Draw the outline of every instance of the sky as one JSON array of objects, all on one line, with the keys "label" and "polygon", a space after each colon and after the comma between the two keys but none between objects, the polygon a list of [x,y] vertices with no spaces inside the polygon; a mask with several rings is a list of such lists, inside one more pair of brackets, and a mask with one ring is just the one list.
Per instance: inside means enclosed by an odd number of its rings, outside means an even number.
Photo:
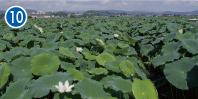
[{"label": "sky", "polygon": [[134,11],[151,11],[155,12],[170,11],[184,12],[185,11],[193,11],[198,10],[198,0],[0,0],[0,10],[6,10],[10,7],[16,5],[20,6],[26,9],[31,9],[39,11],[49,12],[56,11],[62,11],[64,10],[69,11],[73,11],[80,10],[78,11],[97,10],[115,10]]}]

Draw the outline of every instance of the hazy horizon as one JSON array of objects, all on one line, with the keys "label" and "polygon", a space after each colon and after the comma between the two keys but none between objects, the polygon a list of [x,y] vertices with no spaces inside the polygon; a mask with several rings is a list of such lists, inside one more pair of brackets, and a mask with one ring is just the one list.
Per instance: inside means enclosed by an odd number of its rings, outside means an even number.
[{"label": "hazy horizon", "polygon": [[165,11],[182,12],[186,12],[198,10],[198,1],[196,0],[146,0],[148,1],[140,0],[96,0],[38,0],[0,0],[0,10],[6,10],[10,7],[16,5],[21,6],[26,9],[30,9],[34,10],[47,12],[58,11],[78,11],[97,10],[114,10],[133,11],[144,11],[161,12]]}]

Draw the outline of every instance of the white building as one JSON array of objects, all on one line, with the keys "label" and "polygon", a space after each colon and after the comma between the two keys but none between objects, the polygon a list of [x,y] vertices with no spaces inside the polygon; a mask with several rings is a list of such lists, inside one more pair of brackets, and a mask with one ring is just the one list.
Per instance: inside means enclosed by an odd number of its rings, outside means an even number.
[{"label": "white building", "polygon": [[36,12],[38,13],[31,12],[33,13],[28,13],[28,16],[30,16],[34,18],[51,18],[50,14],[44,13],[46,12],[38,11]]}]

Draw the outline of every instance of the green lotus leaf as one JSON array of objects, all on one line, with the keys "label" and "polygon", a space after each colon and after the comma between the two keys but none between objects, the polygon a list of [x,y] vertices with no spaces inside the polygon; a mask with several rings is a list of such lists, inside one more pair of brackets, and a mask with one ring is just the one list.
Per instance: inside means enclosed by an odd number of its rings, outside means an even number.
[{"label": "green lotus leaf", "polygon": [[4,38],[12,38],[13,37],[12,33],[7,33],[7,34],[2,37]]},{"label": "green lotus leaf", "polygon": [[71,52],[79,61],[83,60],[83,55],[81,53],[83,52],[80,53],[75,50],[70,50]]},{"label": "green lotus leaf", "polygon": [[0,50],[4,50],[6,48],[6,44],[0,43]]},{"label": "green lotus leaf", "polygon": [[159,37],[161,38],[155,38],[155,41],[154,41],[150,43],[154,44],[158,43],[164,39],[164,37]]},{"label": "green lotus leaf", "polygon": [[141,54],[147,56],[151,50],[152,51],[154,48],[155,47],[150,44],[148,44],[146,45],[142,45],[140,51]]},{"label": "green lotus leaf", "polygon": [[119,42],[118,45],[118,47],[123,48],[128,48],[129,46],[129,45],[122,42]]},{"label": "green lotus leaf", "polygon": [[75,91],[79,93],[80,93],[81,97],[81,98],[86,99],[90,99],[90,98],[94,99],[103,98],[107,98],[111,97],[111,95],[107,93],[103,90],[103,84],[100,82],[87,78],[84,79],[76,84],[75,87],[74,91],[73,92],[74,95]]},{"label": "green lotus leaf", "polygon": [[136,40],[135,39],[130,37],[129,35],[125,35],[127,38],[127,42],[128,40],[130,44],[134,46],[135,46]]},{"label": "green lotus leaf", "polygon": [[49,49],[58,49],[58,43],[43,43],[43,44],[42,48]]},{"label": "green lotus leaf", "polygon": [[156,89],[154,85],[149,79],[145,79],[143,80],[137,79],[135,78],[133,83],[132,84],[132,91],[135,97],[135,99],[158,99],[158,94]]},{"label": "green lotus leaf", "polygon": [[74,77],[74,80],[82,80],[84,77],[82,73],[80,71],[73,68],[70,68],[66,71],[69,73],[73,73]]},{"label": "green lotus leaf", "polygon": [[68,58],[72,60],[73,61],[77,60],[76,59],[76,58],[69,50],[69,48],[60,47],[59,50],[60,53],[64,55]]},{"label": "green lotus leaf", "polygon": [[144,74],[138,66],[137,67],[135,63],[134,65],[135,69],[134,67],[135,71],[136,74],[137,72],[137,75],[141,77],[143,79],[147,79],[146,74]]},{"label": "green lotus leaf", "polygon": [[74,38],[74,33],[70,31],[64,31],[63,34],[64,37],[69,40]]},{"label": "green lotus leaf", "polygon": [[86,59],[91,60],[95,60],[96,58],[96,56],[92,55],[88,52],[83,52],[83,56],[84,55]]},{"label": "green lotus leaf", "polygon": [[81,99],[80,95],[78,94],[74,95],[70,94],[67,94],[55,93],[53,99]]},{"label": "green lotus leaf", "polygon": [[142,45],[146,44],[151,40],[149,39],[145,39],[143,40],[142,40],[140,44]]},{"label": "green lotus leaf", "polygon": [[162,33],[166,31],[166,27],[163,27],[157,32]]},{"label": "green lotus leaf", "polygon": [[117,46],[117,44],[120,42],[117,40],[107,40],[106,42],[108,45]]},{"label": "green lotus leaf", "polygon": [[115,90],[116,91],[122,91],[124,93],[128,93],[132,92],[131,86],[132,88],[132,82],[129,80],[125,80],[121,77],[117,77],[119,78],[112,78],[112,80],[108,80],[108,81],[104,83],[104,87],[107,88],[109,87]]},{"label": "green lotus leaf", "polygon": [[127,55],[137,55],[137,52],[136,51],[133,47],[129,47],[127,53],[126,51],[122,51],[125,52],[122,54]]},{"label": "green lotus leaf", "polygon": [[135,70],[133,64],[134,63],[132,63],[128,60],[124,61],[123,60],[120,64],[120,68],[122,72],[123,72],[126,77],[130,77],[134,75],[135,75]]},{"label": "green lotus leaf", "polygon": [[113,71],[118,73],[121,72],[119,68],[120,66],[118,65],[122,62],[118,61],[109,61],[111,62],[107,62],[105,65],[106,68]]},{"label": "green lotus leaf", "polygon": [[0,89],[5,85],[7,81],[10,74],[10,70],[9,66],[5,63],[1,63],[3,64],[0,66]]},{"label": "green lotus leaf", "polygon": [[72,73],[68,73],[64,72],[65,73],[59,72],[55,72],[51,75],[46,75],[42,77],[40,77],[36,80],[33,80],[31,85],[30,87],[31,95],[35,98],[40,98],[48,94],[49,94],[50,90],[53,92],[55,92],[59,90],[54,86],[57,85],[58,85],[59,81],[63,83],[64,84],[66,80],[68,80],[70,85],[72,84],[74,76]]},{"label": "green lotus leaf", "polygon": [[121,49],[114,49],[114,53],[119,54],[124,53],[122,54],[126,53],[127,55],[129,48],[123,48]]},{"label": "green lotus leaf", "polygon": [[105,51],[106,50],[113,52],[115,50],[115,46],[111,45],[106,45],[105,47]]},{"label": "green lotus leaf", "polygon": [[167,29],[171,32],[177,32],[178,30],[183,28],[183,25],[175,23],[168,23],[167,25]]},{"label": "green lotus leaf", "polygon": [[178,51],[180,46],[181,46],[181,44],[179,41],[178,43],[174,42],[170,42],[168,43],[163,46],[162,45],[162,50],[161,50],[163,54],[170,54],[174,53]]},{"label": "green lotus leaf", "polygon": [[115,59],[118,61],[124,61],[128,58],[125,56],[115,56]]},{"label": "green lotus leaf", "polygon": [[108,98],[97,98],[100,99],[118,99],[115,97],[110,97]]},{"label": "green lotus leaf", "polygon": [[105,77],[103,77],[100,81],[102,84],[103,82],[103,85],[109,81],[112,81],[114,77],[115,78],[119,78],[121,76],[117,76],[113,74],[114,75],[110,75],[109,77],[109,75]]},{"label": "green lotus leaf", "polygon": [[51,33],[53,34],[48,34],[46,40],[46,42],[56,42],[58,39],[59,41],[59,39],[61,35],[56,33]]},{"label": "green lotus leaf", "polygon": [[14,81],[15,81],[20,78],[26,78],[24,77],[29,78],[33,78],[33,76],[31,72],[31,67],[30,66],[32,58],[28,57],[20,56],[22,57],[18,58],[11,62],[11,64],[9,66],[11,70],[11,73],[14,77]]},{"label": "green lotus leaf", "polygon": [[198,71],[197,73],[198,69],[198,66],[194,66],[188,73],[187,71],[187,77],[186,81],[187,79],[187,83],[189,87],[189,88],[196,87],[198,87],[197,82],[198,84]]},{"label": "green lotus leaf", "polygon": [[55,56],[44,52],[41,54],[33,57],[33,58],[30,65],[32,67],[31,71],[34,75],[41,76],[49,75],[53,74],[53,72],[58,70],[60,63],[59,57],[57,56]]},{"label": "green lotus leaf", "polygon": [[[4,52],[0,51],[0,55]],[[0,60],[1,60],[1,59],[0,58]]]},{"label": "green lotus leaf", "polygon": [[30,80],[29,78],[23,78],[19,79],[15,82],[14,83],[10,83],[10,84],[7,89],[5,94],[2,95],[2,97],[0,97],[0,99],[32,99],[32,97],[29,89],[26,89],[26,87],[28,84]]},{"label": "green lotus leaf", "polygon": [[59,47],[69,47],[67,48],[74,46],[75,45],[74,42],[76,41],[74,41],[70,39],[71,40],[61,41],[59,43]]},{"label": "green lotus leaf", "polygon": [[[84,42],[82,40],[78,39],[72,39],[74,42],[80,45],[84,45]],[[83,48],[83,50],[84,50],[84,49]]]},{"label": "green lotus leaf", "polygon": [[188,88],[186,79],[187,77],[187,72],[188,72],[195,66],[196,62],[196,60],[188,57],[185,57],[177,61],[171,62],[173,63],[165,64],[165,67],[163,71],[166,78],[169,82],[177,88],[180,89],[184,90],[188,90],[190,88]]},{"label": "green lotus leaf", "polygon": [[95,75],[89,75],[89,73],[87,72],[82,72],[82,73],[85,79],[86,78],[90,78],[90,79]]},{"label": "green lotus leaf", "polygon": [[87,33],[83,33],[79,35],[81,38],[86,39],[84,38],[89,38],[89,34]]},{"label": "green lotus leaf", "polygon": [[87,68],[90,70],[94,68],[95,68],[96,61],[88,61],[87,64],[88,64]]},{"label": "green lotus leaf", "polygon": [[187,49],[188,52],[194,54],[198,53],[198,42],[196,40],[188,39],[182,39],[181,41],[180,39],[182,47],[186,49]]},{"label": "green lotus leaf", "polygon": [[164,37],[163,41],[164,43],[168,43],[169,41],[173,40],[178,33],[179,32],[172,32],[170,33]]},{"label": "green lotus leaf", "polygon": [[182,34],[178,33],[175,38],[179,40],[182,39],[193,39],[194,41],[195,37],[193,33],[188,33],[190,32]]},{"label": "green lotus leaf", "polygon": [[94,68],[87,72],[89,72],[89,73],[98,75],[102,74],[107,75],[108,73],[108,71],[104,68],[100,68],[102,67],[98,68]]},{"label": "green lotus leaf", "polygon": [[103,47],[105,46],[104,42],[100,39],[96,38],[97,39],[94,39],[97,45]]},{"label": "green lotus leaf", "polygon": [[113,61],[115,61],[115,57],[107,53],[103,53],[101,54],[96,57],[96,61],[101,65],[104,66],[106,62]]},{"label": "green lotus leaf", "polygon": [[64,57],[59,51],[51,49],[47,49],[43,50],[43,51],[52,55],[58,56],[62,58]]},{"label": "green lotus leaf", "polygon": [[68,70],[70,68],[75,68],[75,66],[71,63],[61,61],[61,68],[65,69],[63,70]]},{"label": "green lotus leaf", "polygon": [[170,54],[164,54],[163,56],[159,55],[158,55],[151,60],[152,63],[155,68],[160,65],[162,65],[166,63],[167,62],[174,61],[174,59],[178,59],[180,56],[180,54],[178,53],[174,53]]},{"label": "green lotus leaf", "polygon": [[82,72],[86,72],[88,63],[87,61],[83,59],[83,60],[80,61],[78,60],[80,63],[80,67],[79,65],[80,68],[81,73]]}]

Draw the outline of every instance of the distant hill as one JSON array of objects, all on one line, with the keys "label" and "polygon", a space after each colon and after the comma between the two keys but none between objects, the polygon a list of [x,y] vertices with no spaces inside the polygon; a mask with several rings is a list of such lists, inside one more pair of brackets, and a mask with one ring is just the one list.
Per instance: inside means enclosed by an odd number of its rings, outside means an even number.
[{"label": "distant hill", "polygon": [[111,12],[117,14],[115,13],[120,13],[124,12],[128,14],[148,14],[152,15],[157,14],[173,14],[171,15],[175,14],[179,14],[183,15],[188,14],[192,14],[193,15],[198,14],[198,9],[197,11],[183,12],[175,12],[169,11],[159,12],[145,11],[137,11],[139,10],[135,11],[130,11],[116,10],[100,10],[98,11],[105,12],[106,11]]},{"label": "distant hill", "polygon": [[[29,13],[35,12],[36,13],[38,11],[30,9],[26,9],[26,12]],[[6,11],[2,10],[0,10],[0,14],[5,14]]]}]

